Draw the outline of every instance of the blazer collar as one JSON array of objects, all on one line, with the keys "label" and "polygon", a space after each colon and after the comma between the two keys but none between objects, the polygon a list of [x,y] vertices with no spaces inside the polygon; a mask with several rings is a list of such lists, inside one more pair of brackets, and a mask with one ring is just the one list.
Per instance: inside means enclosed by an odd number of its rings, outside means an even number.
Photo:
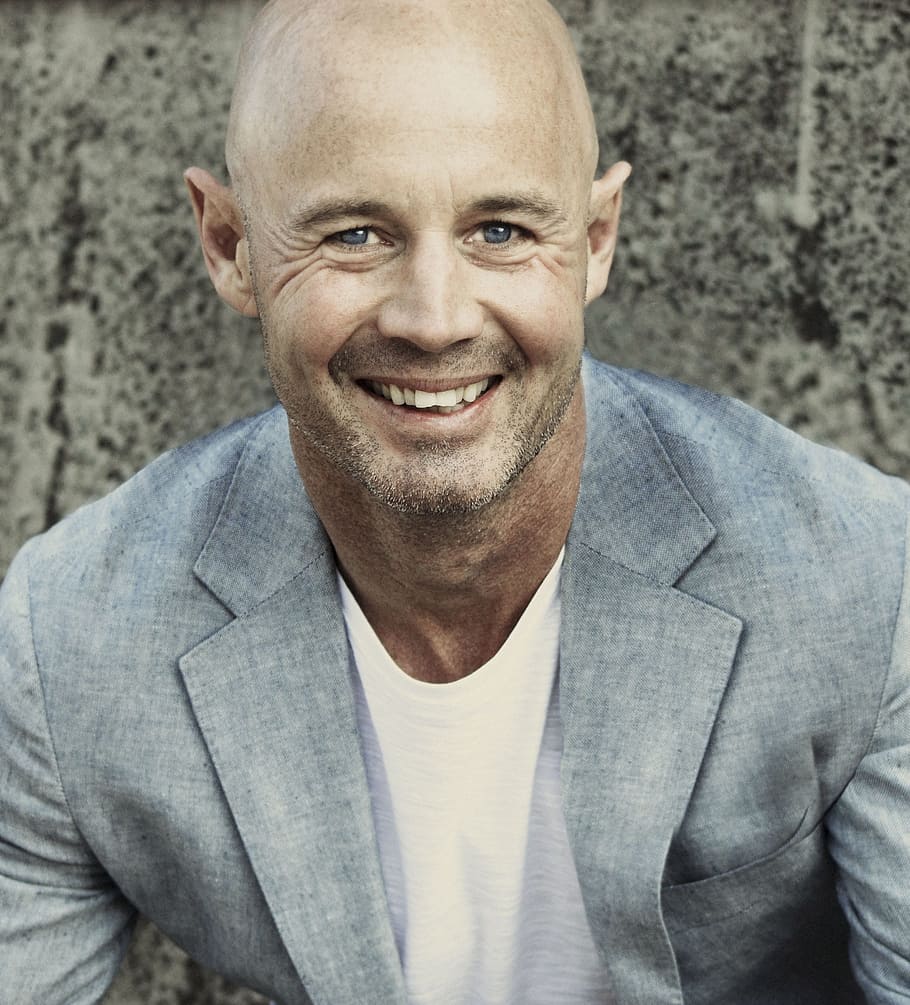
[{"label": "blazer collar", "polygon": [[673,585],[715,538],[715,529],[681,479],[639,401],[625,385],[620,371],[597,362],[586,354],[583,365],[588,434],[581,488],[569,542],[586,545],[608,560],[659,583]]},{"label": "blazer collar", "polygon": [[217,519],[194,568],[197,577],[236,615],[243,615],[287,584],[314,561],[331,552],[331,545],[305,491],[291,451],[286,417],[282,408],[276,406],[262,416],[241,455]]}]

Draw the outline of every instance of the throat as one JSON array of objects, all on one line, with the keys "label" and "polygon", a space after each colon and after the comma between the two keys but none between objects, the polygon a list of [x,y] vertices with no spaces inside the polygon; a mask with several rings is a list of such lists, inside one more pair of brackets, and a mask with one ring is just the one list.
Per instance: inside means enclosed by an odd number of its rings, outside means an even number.
[{"label": "throat", "polygon": [[368,611],[363,612],[390,657],[402,671],[412,678],[427,683],[451,683],[469,676],[489,662],[500,651],[523,613],[525,604],[504,617],[480,619],[480,611],[477,618],[461,620],[456,624],[442,624],[414,617],[404,622],[383,617],[371,617]]},{"label": "throat", "polygon": [[538,564],[529,560],[513,570],[503,566],[476,570],[473,576],[460,576],[443,584],[424,577],[403,582],[399,573],[386,578],[377,591],[375,578],[363,582],[364,589],[359,589],[348,575],[344,576],[348,590],[390,657],[402,671],[412,678],[428,683],[451,683],[470,675],[493,659],[507,641],[541,585],[559,562],[562,553],[556,554]]}]

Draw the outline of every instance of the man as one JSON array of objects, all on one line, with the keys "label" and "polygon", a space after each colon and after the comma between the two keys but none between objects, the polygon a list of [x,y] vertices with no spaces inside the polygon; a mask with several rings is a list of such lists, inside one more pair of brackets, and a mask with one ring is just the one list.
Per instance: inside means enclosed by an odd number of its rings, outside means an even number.
[{"label": "man", "polygon": [[282,407],[163,457],[110,497],[81,511],[22,550],[2,589],[0,651],[3,763],[0,826],[0,963],[4,1002],[95,1002],[112,978],[139,910],[204,964],[287,1005],[357,1003],[898,1003],[910,999],[910,598],[906,589],[909,488],[837,453],[814,447],[736,402],[583,359],[583,307],[607,286],[627,164],[593,179],[598,156],[590,107],[565,28],[543,0],[273,0],[258,17],[242,53],[228,136],[229,188],[196,167],[186,172],[207,266],[219,295],[262,323],[268,366]]}]

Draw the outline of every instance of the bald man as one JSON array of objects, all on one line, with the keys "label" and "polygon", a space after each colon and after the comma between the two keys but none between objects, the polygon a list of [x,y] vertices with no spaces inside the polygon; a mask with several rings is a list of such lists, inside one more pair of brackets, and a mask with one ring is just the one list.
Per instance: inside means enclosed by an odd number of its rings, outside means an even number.
[{"label": "bald man", "polygon": [[139,911],[200,962],[284,1005],[553,1005],[829,1005],[910,1001],[910,619],[907,485],[803,440],[735,401],[597,363],[584,355],[583,308],[607,287],[627,163],[600,174],[592,113],[565,26],[541,0],[274,0],[258,17],[243,48],[228,133],[229,184],[196,167],[186,173],[207,269],[220,297],[259,322],[279,407],[164,456],[113,494],[25,546],[0,594],[0,995],[14,1003],[95,1003],[114,974]]}]

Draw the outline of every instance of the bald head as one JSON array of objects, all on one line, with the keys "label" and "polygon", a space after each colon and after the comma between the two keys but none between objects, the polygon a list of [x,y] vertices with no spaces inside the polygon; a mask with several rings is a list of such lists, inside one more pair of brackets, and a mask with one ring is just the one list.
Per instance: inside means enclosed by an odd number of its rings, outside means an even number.
[{"label": "bald head", "polygon": [[254,20],[241,50],[228,130],[226,160],[234,187],[243,205],[254,199],[255,179],[266,158],[274,166],[291,144],[298,143],[316,117],[332,114],[333,103],[341,110],[353,90],[371,89],[378,122],[387,104],[408,99],[408,82],[419,88],[447,70],[448,91],[456,99],[460,90],[458,71],[476,83],[478,69],[487,74],[500,105],[508,103],[517,127],[555,132],[564,157],[574,162],[588,184],[597,166],[597,139],[588,95],[570,36],[558,13],[544,0],[382,0],[271,0]]}]

